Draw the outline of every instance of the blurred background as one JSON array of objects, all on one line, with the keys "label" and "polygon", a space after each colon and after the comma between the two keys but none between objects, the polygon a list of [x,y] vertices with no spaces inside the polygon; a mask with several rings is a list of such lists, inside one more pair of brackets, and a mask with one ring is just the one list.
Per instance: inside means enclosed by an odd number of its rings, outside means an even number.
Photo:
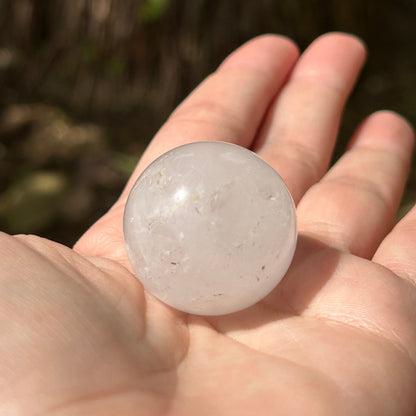
[{"label": "blurred background", "polygon": [[[322,33],[335,30],[354,33],[365,41],[369,50],[369,60],[350,100],[343,120],[335,159],[340,153],[358,122],[372,111],[387,108],[400,112],[412,122],[416,122],[416,2],[412,0],[351,0],[347,1],[327,0],[187,0],[0,0],[0,230],[12,233],[36,233],[71,246],[87,227],[106,211],[116,199],[144,148],[175,106],[234,49],[253,36],[267,32],[284,34],[294,39],[302,49]],[[413,168],[401,209],[402,214],[416,201],[416,169]]]}]

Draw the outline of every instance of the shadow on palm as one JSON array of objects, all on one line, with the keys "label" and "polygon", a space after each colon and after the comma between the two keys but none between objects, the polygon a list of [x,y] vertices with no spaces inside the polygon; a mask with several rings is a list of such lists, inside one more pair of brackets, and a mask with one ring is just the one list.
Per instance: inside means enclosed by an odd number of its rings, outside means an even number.
[{"label": "shadow on palm", "polygon": [[288,271],[282,280],[269,295],[254,305],[241,311],[221,316],[205,317],[204,319],[222,333],[239,330],[251,330],[275,321],[300,316],[310,303],[319,293],[321,289],[331,277],[339,262],[340,252],[310,237],[299,234],[295,255]]}]

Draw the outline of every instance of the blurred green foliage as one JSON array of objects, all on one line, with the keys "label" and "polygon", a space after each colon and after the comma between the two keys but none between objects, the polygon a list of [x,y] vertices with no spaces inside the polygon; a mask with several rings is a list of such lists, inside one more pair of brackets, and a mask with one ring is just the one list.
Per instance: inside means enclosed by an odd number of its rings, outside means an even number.
[{"label": "blurred green foliage", "polygon": [[140,21],[145,22],[152,22],[156,21],[161,18],[168,8],[169,4],[169,0],[146,0],[141,6],[139,10],[139,14],[138,14]]},{"label": "blurred green foliage", "polygon": [[81,57],[86,63],[91,64],[95,63],[98,61],[99,55],[99,50],[98,45],[93,42],[89,41],[87,41],[81,45],[81,48],[80,53]]},{"label": "blurred green foliage", "polygon": [[65,176],[56,172],[37,171],[24,177],[12,184],[8,190],[0,196],[0,216],[5,226],[10,233],[33,233],[40,230],[55,220],[58,214],[59,205],[65,193],[67,186],[67,181]]},{"label": "blurred green foliage", "polygon": [[126,67],[125,63],[122,57],[113,55],[107,60],[106,65],[107,72],[111,75],[115,77],[121,78],[124,74]]}]

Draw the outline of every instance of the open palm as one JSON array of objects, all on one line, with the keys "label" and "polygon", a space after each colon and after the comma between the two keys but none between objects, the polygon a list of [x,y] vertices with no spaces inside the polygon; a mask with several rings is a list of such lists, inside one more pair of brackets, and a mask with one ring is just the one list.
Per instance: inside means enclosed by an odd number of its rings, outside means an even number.
[{"label": "open palm", "polygon": [[[414,389],[416,382],[416,257],[416,212],[415,208],[393,229],[396,212],[408,172],[413,142],[413,131],[400,116],[386,111],[375,113],[361,124],[351,141],[349,149],[331,170],[327,170],[345,101],[365,60],[365,49],[355,37],[331,33],[316,40],[300,58],[293,43],[282,37],[268,35],[252,40],[234,53],[179,106],[151,143],[126,188],[114,207],[82,237],[73,250],[34,236],[0,236],[0,415],[152,415],[413,415],[416,408]],[[123,245],[122,216],[128,192],[140,172],[158,155],[180,144],[203,140],[229,141],[253,149],[282,175],[297,204],[299,236],[295,259],[285,278],[269,296],[250,308],[233,314],[208,318],[184,314],[166,306],[144,290],[130,268]]]}]

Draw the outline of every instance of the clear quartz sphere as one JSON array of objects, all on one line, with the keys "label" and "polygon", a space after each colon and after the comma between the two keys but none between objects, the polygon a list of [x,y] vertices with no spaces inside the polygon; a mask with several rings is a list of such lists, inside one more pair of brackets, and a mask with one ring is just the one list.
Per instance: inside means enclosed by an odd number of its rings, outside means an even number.
[{"label": "clear quartz sphere", "polygon": [[129,259],[137,276],[148,291],[167,304],[179,310],[199,315],[219,315],[238,311],[254,304],[267,295],[284,276],[293,258],[297,236],[295,207],[290,194],[282,179],[273,168],[251,151],[237,145],[221,142],[197,142],[178,147],[164,154],[150,164],[137,180],[129,196],[124,213],[124,238]]}]

